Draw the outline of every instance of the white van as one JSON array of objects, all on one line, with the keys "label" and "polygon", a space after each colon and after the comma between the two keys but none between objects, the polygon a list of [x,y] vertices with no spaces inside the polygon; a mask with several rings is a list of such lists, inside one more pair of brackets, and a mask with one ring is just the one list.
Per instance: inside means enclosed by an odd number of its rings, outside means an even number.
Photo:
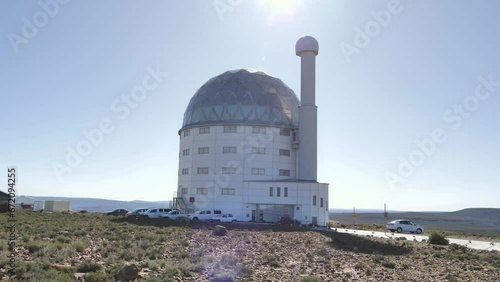
[{"label": "white van", "polygon": [[208,221],[212,219],[212,217],[213,217],[219,214],[222,214],[221,210],[202,210],[198,211],[194,212],[196,213],[188,214],[187,216],[190,220],[195,221]]}]

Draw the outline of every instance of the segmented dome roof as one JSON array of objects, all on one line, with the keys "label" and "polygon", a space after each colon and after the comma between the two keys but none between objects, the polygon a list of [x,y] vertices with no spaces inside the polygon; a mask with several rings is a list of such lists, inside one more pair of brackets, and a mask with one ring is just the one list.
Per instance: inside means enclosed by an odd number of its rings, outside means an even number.
[{"label": "segmented dome roof", "polygon": [[299,101],[293,90],[280,80],[261,71],[241,69],[226,72],[207,81],[193,96],[184,114],[183,128],[200,125],[239,124],[265,125],[289,128],[298,127],[298,113]]}]

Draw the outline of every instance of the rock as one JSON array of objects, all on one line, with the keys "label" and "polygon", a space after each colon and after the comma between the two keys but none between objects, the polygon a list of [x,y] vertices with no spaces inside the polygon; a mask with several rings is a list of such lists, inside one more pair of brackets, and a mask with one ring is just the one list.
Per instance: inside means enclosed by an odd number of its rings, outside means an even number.
[{"label": "rock", "polygon": [[118,281],[124,282],[133,281],[138,278],[140,278],[140,277],[139,273],[141,269],[135,264],[127,264],[117,273],[115,275],[115,280]]},{"label": "rock", "polygon": [[78,273],[78,272],[74,274],[74,281],[84,281],[84,277],[86,273]]},{"label": "rock", "polygon": [[228,231],[227,230],[224,226],[218,225],[216,225],[213,230],[212,234],[218,236],[226,236]]}]

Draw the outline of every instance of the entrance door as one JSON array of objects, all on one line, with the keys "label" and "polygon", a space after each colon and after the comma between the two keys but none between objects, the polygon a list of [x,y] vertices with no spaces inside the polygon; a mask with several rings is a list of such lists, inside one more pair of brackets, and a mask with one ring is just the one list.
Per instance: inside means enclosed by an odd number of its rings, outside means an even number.
[{"label": "entrance door", "polygon": [[312,223],[313,225],[317,225],[317,217],[313,216],[312,219]]},{"label": "entrance door", "polygon": [[252,214],[251,221],[254,222],[256,221],[256,210],[252,210]]}]

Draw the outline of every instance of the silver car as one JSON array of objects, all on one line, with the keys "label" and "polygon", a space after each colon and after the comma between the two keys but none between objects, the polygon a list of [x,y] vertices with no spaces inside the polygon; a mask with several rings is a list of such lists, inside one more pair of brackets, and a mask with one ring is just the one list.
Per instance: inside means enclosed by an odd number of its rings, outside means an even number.
[{"label": "silver car", "polygon": [[386,226],[387,230],[389,230],[392,232],[397,231],[398,233],[407,232],[420,234],[424,232],[424,228],[420,225],[418,225],[409,220],[403,219],[399,219],[387,223]]}]

